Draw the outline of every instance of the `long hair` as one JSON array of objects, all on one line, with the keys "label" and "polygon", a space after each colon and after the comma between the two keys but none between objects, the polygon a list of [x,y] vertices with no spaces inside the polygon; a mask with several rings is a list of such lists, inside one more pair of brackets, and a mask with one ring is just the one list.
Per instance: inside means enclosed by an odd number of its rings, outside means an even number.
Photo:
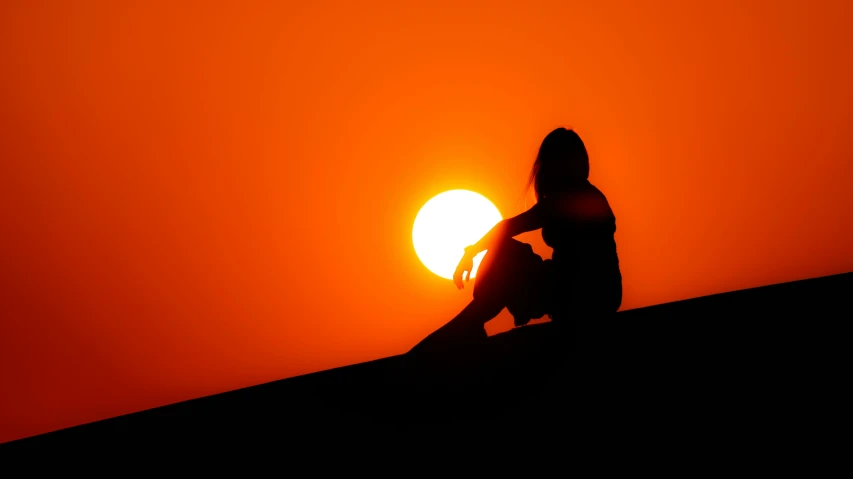
[{"label": "long hair", "polygon": [[537,201],[556,193],[567,191],[589,179],[589,159],[585,145],[577,133],[573,130],[560,127],[550,132],[544,139],[541,144],[530,174],[526,190],[533,186]]}]

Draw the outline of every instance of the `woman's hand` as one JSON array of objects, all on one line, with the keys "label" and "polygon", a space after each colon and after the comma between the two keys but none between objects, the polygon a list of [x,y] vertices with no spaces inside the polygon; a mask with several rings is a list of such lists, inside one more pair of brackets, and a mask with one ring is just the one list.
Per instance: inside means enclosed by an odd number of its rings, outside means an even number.
[{"label": "woman's hand", "polygon": [[467,272],[467,275],[464,276],[466,282],[470,281],[470,277],[473,266],[473,255],[469,254],[468,248],[466,248],[462,258],[458,264],[453,276],[453,280],[458,289],[463,289],[463,274]]}]

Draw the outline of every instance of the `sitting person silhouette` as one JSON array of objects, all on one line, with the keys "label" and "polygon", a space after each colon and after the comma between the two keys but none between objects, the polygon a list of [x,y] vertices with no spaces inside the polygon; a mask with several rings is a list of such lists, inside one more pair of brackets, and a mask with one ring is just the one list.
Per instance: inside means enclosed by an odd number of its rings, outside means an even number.
[{"label": "sitting person silhouette", "polygon": [[[615,240],[615,217],[604,194],[589,182],[589,159],[584,143],[575,131],[558,127],[548,134],[541,144],[529,178],[528,188],[533,185],[537,203],[525,212],[499,222],[476,243],[466,248],[452,279],[459,290],[469,281],[474,257],[483,250],[488,250],[479,266],[473,289],[473,299],[457,316],[416,345],[409,353],[428,351],[438,352],[484,340],[487,336],[484,325],[506,307],[513,316],[516,326],[523,326],[533,319],[548,315],[556,323],[574,318],[596,316],[617,312],[622,300],[622,281]],[[517,235],[541,228],[544,242],[553,249],[551,260],[544,260],[532,251],[531,245],[512,239]]]}]

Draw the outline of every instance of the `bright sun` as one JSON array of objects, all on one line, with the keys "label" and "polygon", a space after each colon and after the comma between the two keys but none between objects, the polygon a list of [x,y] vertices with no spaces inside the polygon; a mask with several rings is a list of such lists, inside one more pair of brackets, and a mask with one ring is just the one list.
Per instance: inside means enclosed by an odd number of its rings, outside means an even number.
[{"label": "bright sun", "polygon": [[[412,234],[415,251],[419,258],[428,269],[442,278],[451,279],[456,267],[464,252],[464,248],[476,242],[496,224],[503,219],[500,212],[487,198],[475,192],[464,190],[451,190],[437,195],[424,204],[415,219]],[[476,272],[485,252],[481,252],[474,258],[472,278],[476,276]]]}]

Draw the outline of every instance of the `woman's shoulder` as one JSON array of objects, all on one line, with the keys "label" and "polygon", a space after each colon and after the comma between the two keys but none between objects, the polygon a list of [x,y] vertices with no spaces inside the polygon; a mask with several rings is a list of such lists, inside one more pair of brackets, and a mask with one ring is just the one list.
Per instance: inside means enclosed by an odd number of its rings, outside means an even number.
[{"label": "woman's shoulder", "polygon": [[613,213],[605,196],[599,189],[589,182],[576,188],[554,194],[540,201],[542,209],[552,215],[567,219],[586,219],[612,217]]}]

